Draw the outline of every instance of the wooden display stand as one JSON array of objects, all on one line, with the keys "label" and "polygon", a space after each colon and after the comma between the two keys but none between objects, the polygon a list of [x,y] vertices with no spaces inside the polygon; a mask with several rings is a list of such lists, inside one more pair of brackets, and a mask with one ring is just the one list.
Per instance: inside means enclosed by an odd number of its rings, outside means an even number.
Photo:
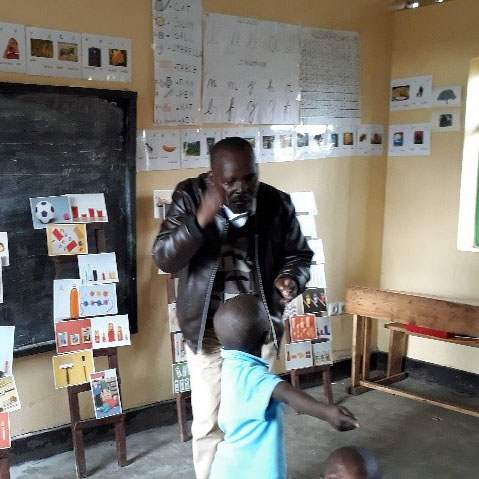
[{"label": "wooden display stand", "polygon": [[[79,401],[78,395],[83,392],[90,391],[91,389],[90,383],[80,384],[67,387],[70,413],[73,445],[75,457],[76,471],[77,478],[83,478],[87,477],[87,473],[83,432],[86,429],[104,425],[114,425],[115,429],[115,437],[117,458],[119,467],[125,467],[127,464],[127,458],[125,432],[125,413],[120,414],[98,419],[81,420]],[[116,369],[121,396],[121,381],[118,363],[118,356],[117,347],[104,349],[96,350],[92,351],[94,357],[106,356],[108,361],[108,369]],[[106,244],[103,226],[98,224],[88,224],[87,228],[94,231],[96,247],[98,253],[106,252]],[[63,271],[65,263],[77,261],[77,256],[55,256],[55,272],[56,279],[62,279],[64,275]]]},{"label": "wooden display stand", "polygon": [[0,479],[10,479],[10,471],[9,456],[8,449],[0,450]]},{"label": "wooden display stand", "polygon": [[[299,388],[300,382],[300,377],[302,374],[313,373],[322,373],[323,392],[325,397],[330,405],[334,403],[332,388],[331,383],[331,365],[323,365],[321,366],[315,366],[307,368],[297,369],[291,369],[290,374],[291,384],[295,387]],[[285,340],[287,344],[291,343],[290,323],[289,319],[284,320],[285,328]]]},{"label": "wooden display stand", "polygon": [[[479,347],[479,340],[469,339],[445,339],[408,331],[404,325],[408,324],[450,332],[479,339],[479,306],[410,294],[356,287],[346,289],[346,312],[353,315],[352,371],[350,392],[355,395],[374,389],[391,394],[416,400],[479,418],[479,411],[456,406],[445,402],[434,400],[418,395],[389,387],[389,385],[407,378],[404,367],[407,345],[407,339],[409,335],[474,347]],[[385,327],[391,332],[389,346],[386,375],[371,381],[370,376],[370,363],[372,328],[372,319],[379,319],[388,321]]]}]

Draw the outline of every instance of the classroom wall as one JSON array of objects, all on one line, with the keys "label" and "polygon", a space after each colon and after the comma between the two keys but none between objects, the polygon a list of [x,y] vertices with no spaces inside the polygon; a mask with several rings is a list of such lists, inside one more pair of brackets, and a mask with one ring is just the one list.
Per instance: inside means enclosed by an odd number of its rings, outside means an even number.
[{"label": "classroom wall", "polygon": [[[464,132],[432,132],[431,155],[422,157],[390,157],[387,161],[384,237],[381,273],[381,288],[414,292],[467,301],[479,302],[479,253],[458,251],[456,246],[458,221],[459,199]],[[392,55],[392,78],[396,78],[433,74],[433,85],[462,85],[464,94],[461,115],[462,123],[464,119],[465,94],[471,59],[478,56],[479,32],[477,25],[479,6],[478,0],[461,0],[448,3],[395,13]],[[411,337],[409,341],[408,357],[472,372],[479,373],[479,349]],[[430,122],[431,109],[390,112],[390,124]],[[379,328],[379,348],[387,350],[387,334]]]},{"label": "classroom wall", "polygon": [[[323,238],[327,260],[326,269],[330,300],[343,299],[346,285],[357,284],[377,287],[379,283],[382,241],[385,165],[385,157],[356,157],[317,160],[260,166],[261,179],[286,191],[311,190],[315,192],[319,208],[317,223],[319,236]],[[137,175],[137,234],[139,334],[132,336],[132,346],[120,349],[123,407],[131,408],[171,398],[171,361],[166,308],[165,280],[158,276],[149,254],[159,223],[153,219],[152,189],[172,189],[180,179],[199,174],[199,169],[190,171],[142,172]],[[127,84],[0,73],[0,81],[122,89],[126,88],[138,91],[138,128],[153,128],[153,102],[154,86],[152,53],[151,0],[105,0],[99,1],[50,0],[46,2],[31,0],[18,0],[1,6],[0,21],[19,23],[42,27],[127,37],[132,39],[133,63],[132,84]],[[296,0],[270,0],[259,2],[255,0],[203,0],[204,11],[247,16],[319,27],[357,31],[361,33],[362,77],[362,117],[364,123],[388,123],[387,101],[390,70],[390,54],[392,30],[392,14],[385,10],[388,3],[381,0]],[[52,353],[45,353],[14,360],[15,377],[22,401],[22,410],[12,415],[12,434],[19,435],[68,423],[69,417],[66,391],[54,389],[51,361]],[[339,317],[334,320],[334,347],[336,359],[350,355],[350,318]],[[92,416],[91,397],[85,393],[81,399],[83,417]],[[97,369],[106,366],[97,360]]]}]

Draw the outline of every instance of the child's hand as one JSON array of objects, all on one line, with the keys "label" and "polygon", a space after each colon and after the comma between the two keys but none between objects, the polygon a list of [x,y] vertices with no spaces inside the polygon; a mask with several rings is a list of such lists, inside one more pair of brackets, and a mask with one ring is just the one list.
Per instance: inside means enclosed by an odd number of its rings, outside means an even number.
[{"label": "child's hand", "polygon": [[346,431],[354,429],[359,427],[359,422],[351,412],[345,408],[336,406],[331,406],[330,410],[327,415],[327,422],[338,431]]}]

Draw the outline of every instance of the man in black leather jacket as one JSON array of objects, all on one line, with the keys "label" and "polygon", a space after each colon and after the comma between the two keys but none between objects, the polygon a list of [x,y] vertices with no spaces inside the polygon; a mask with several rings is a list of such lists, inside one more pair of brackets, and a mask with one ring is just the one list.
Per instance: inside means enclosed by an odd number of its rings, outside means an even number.
[{"label": "man in black leather jacket", "polygon": [[212,317],[219,304],[238,293],[255,294],[261,299],[271,319],[271,347],[263,353],[273,360],[283,332],[282,313],[285,304],[303,291],[309,278],[309,268],[313,254],[301,232],[290,197],[272,186],[259,182],[253,149],[246,140],[239,138],[228,138],[217,143],[211,151],[211,171],[178,184],[173,194],[172,203],[154,244],[152,254],[157,266],[166,272],[179,274],[177,305],[177,317],[187,345],[187,355],[191,378],[193,417],[193,454],[197,479],[207,479],[217,444],[223,437],[216,423],[219,404],[221,367],[220,346],[212,326]]}]

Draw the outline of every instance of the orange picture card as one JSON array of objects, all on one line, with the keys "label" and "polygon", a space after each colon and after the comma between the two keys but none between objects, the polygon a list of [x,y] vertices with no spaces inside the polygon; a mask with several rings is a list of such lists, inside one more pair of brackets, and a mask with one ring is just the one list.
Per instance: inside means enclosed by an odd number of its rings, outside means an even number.
[{"label": "orange picture card", "polygon": [[47,235],[48,255],[52,256],[59,255],[69,255],[88,254],[88,249],[86,228],[86,224],[48,224],[46,229]]},{"label": "orange picture card", "polygon": [[303,315],[298,315],[292,316],[290,320],[291,336],[291,341],[301,341],[312,340],[317,338],[317,333],[316,329],[315,316],[314,314],[305,314]]},{"label": "orange picture card", "polygon": [[0,449],[7,449],[11,447],[10,425],[9,412],[2,412],[0,415]]},{"label": "orange picture card", "polygon": [[56,322],[54,325],[55,329],[55,333],[57,353],[62,354],[81,350],[92,349],[91,321],[88,317],[87,319]]}]

